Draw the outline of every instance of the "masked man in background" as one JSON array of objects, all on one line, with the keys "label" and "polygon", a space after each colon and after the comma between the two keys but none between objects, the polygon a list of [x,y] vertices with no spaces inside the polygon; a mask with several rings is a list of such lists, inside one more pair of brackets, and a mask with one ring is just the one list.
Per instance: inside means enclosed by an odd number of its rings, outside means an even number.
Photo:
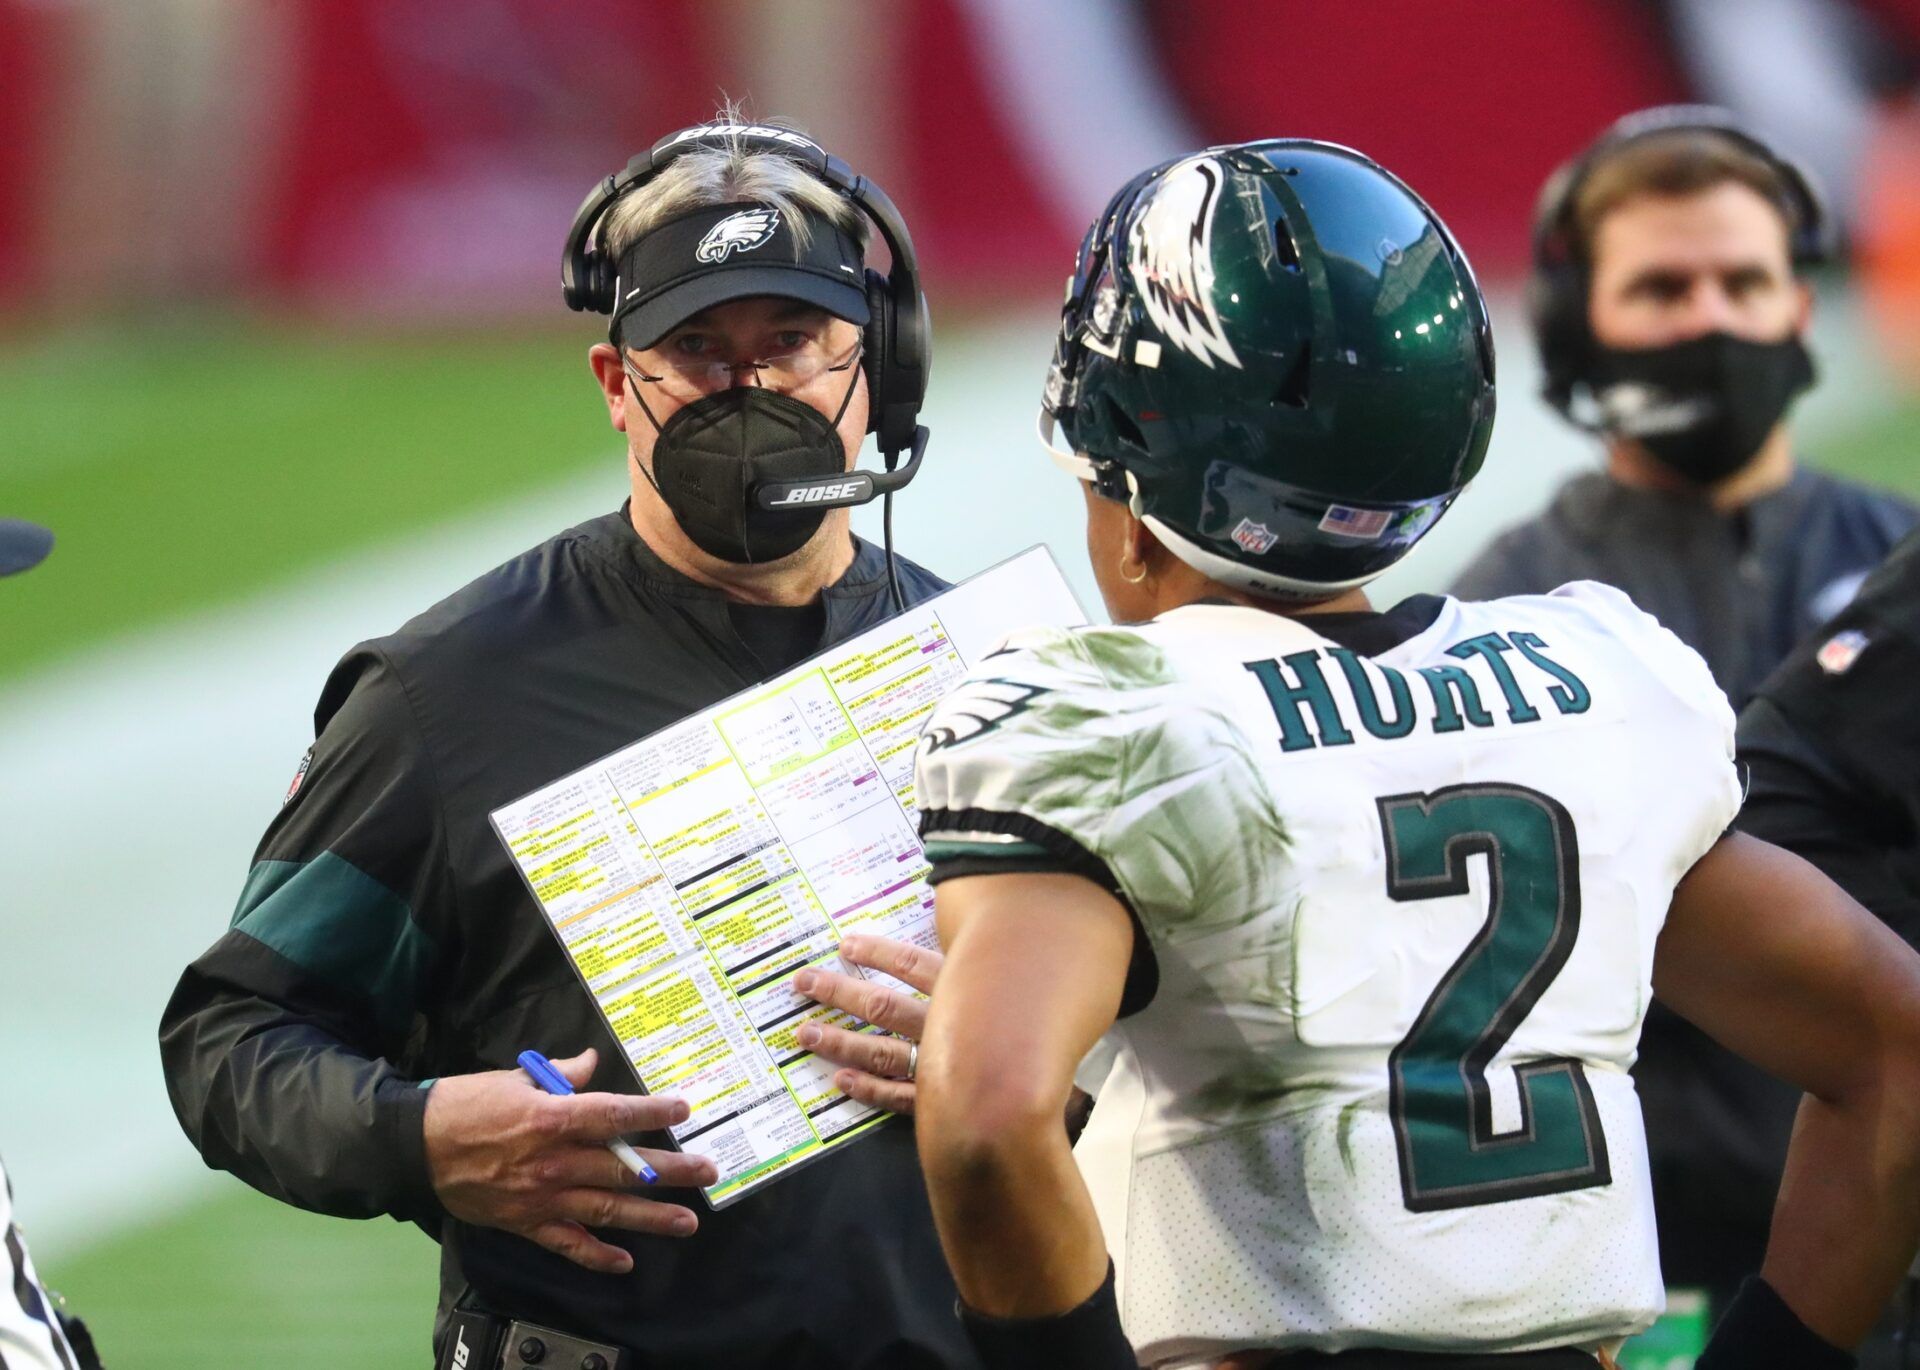
[{"label": "masked man in background", "polygon": [[1536,215],[1530,303],[1550,403],[1605,442],[1605,470],[1568,480],[1543,514],[1496,539],[1451,587],[1463,599],[1543,592],[1574,579],[1593,579],[1618,586],[1701,654],[1737,709],[1800,638],[1834,614],[1920,515],[1908,502],[1797,465],[1787,414],[1816,378],[1806,341],[1814,297],[1798,271],[1830,255],[1833,226],[1810,174],[1711,107],[1668,107],[1627,116],[1548,180]]},{"label": "masked man in background", "polygon": [[[1549,179],[1536,214],[1530,303],[1550,403],[1605,442],[1606,470],[1568,480],[1542,515],[1502,535],[1461,575],[1452,592],[1472,600],[1544,591],[1585,578],[1618,586],[1701,655],[1737,709],[1806,633],[1840,609],[1918,517],[1908,502],[1797,465],[1787,411],[1816,378],[1805,344],[1813,293],[1797,271],[1830,255],[1832,224],[1810,174],[1715,109],[1674,106],[1627,116]],[[1663,1265],[1670,1286],[1706,1287],[1719,1307],[1760,1260],[1798,1097],[1656,1003],[1648,1014],[1635,1073],[1647,1119]]]}]

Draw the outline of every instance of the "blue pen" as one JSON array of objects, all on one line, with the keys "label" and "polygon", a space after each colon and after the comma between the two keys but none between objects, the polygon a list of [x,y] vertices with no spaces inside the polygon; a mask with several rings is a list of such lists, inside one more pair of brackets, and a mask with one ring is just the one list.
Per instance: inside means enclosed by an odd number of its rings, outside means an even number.
[{"label": "blue pen", "polygon": [[[529,1049],[521,1052],[517,1058],[518,1063],[546,1093],[558,1096],[572,1096],[575,1092],[571,1085],[546,1057],[537,1051]],[[634,1174],[647,1184],[656,1184],[659,1180],[659,1175],[626,1140],[617,1138],[606,1143],[609,1150]]]}]

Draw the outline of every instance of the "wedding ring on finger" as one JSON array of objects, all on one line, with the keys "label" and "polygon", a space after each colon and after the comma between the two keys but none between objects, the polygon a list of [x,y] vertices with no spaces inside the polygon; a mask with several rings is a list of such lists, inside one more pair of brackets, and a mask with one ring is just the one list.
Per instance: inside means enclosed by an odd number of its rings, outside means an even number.
[{"label": "wedding ring on finger", "polygon": [[917,1072],[918,1048],[917,1042],[909,1041],[909,1053],[904,1078],[908,1081],[915,1080]]}]

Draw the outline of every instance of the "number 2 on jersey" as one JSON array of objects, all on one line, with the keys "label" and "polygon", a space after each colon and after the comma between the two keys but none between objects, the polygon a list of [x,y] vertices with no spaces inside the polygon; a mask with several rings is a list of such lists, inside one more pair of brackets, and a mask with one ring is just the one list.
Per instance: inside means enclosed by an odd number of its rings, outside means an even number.
[{"label": "number 2 on jersey", "polygon": [[1568,961],[1578,934],[1580,915],[1577,846],[1572,816],[1551,797],[1513,784],[1473,784],[1377,800],[1387,854],[1387,892],[1394,901],[1417,901],[1468,893],[1468,856],[1485,854],[1489,878],[1486,921],[1447,972],[1389,1058],[1390,1111],[1398,1149],[1404,1202],[1411,1211],[1445,1210],[1603,1185],[1611,1182],[1607,1147],[1598,1112],[1581,1063],[1569,1058],[1532,1059],[1516,1065],[1522,1123],[1514,1132],[1495,1132],[1487,1069]]}]

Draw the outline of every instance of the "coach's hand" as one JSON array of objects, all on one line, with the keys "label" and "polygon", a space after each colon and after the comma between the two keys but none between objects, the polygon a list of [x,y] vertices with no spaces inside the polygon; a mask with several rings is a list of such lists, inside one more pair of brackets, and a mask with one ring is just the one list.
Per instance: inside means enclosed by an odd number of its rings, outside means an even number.
[{"label": "coach's hand", "polygon": [[[595,1238],[589,1227],[615,1228],[666,1236],[687,1236],[697,1229],[695,1213],[681,1205],[639,1197],[630,1190],[641,1183],[604,1144],[627,1132],[659,1130],[687,1118],[687,1104],[675,1098],[598,1093],[552,1096],[540,1090],[521,1069],[442,1077],[432,1085],[425,1110],[424,1135],[429,1178],[443,1207],[457,1219],[516,1233],[591,1270],[618,1274],[633,1268],[629,1252]],[[714,1183],[718,1175],[711,1160],[674,1151],[639,1149],[665,1186],[700,1186]],[[575,1088],[585,1088],[596,1065],[595,1051],[552,1062]]]},{"label": "coach's hand", "polygon": [[[857,1032],[820,1024],[803,1025],[796,1034],[798,1042],[839,1067],[834,1084],[855,1100],[910,1115],[915,1107],[915,1086],[911,1076],[915,1048],[926,1022],[927,1002],[879,982],[812,967],[795,976],[795,989],[824,1004],[840,1009],[885,1032]],[[842,958],[855,965],[881,971],[925,994],[932,992],[943,958],[939,952],[894,939],[858,934],[846,937],[839,946]]]}]

